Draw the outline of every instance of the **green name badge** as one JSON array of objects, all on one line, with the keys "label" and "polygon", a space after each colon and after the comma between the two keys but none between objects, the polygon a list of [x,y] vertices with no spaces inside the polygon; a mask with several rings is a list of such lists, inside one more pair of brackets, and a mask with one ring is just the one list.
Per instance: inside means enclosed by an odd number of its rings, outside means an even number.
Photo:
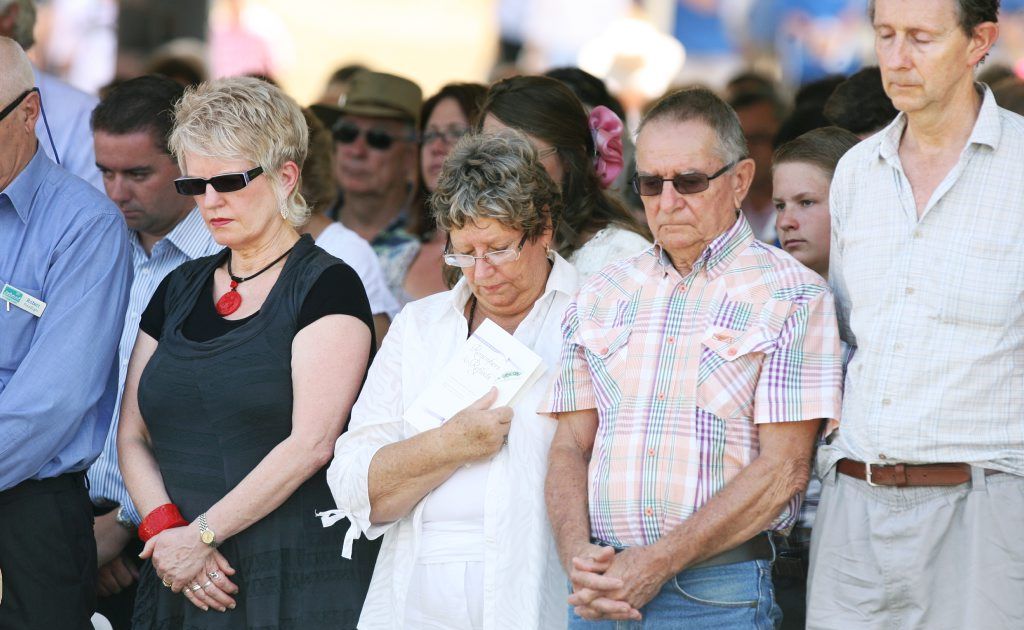
[{"label": "green name badge", "polygon": [[5,284],[0,292],[0,298],[17,307],[37,317],[41,316],[46,306],[46,303],[14,287],[9,284]]}]

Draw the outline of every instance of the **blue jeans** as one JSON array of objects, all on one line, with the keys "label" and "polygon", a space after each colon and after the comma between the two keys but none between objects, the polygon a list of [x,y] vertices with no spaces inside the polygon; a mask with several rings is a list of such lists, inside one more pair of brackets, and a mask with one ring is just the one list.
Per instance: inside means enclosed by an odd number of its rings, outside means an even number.
[{"label": "blue jeans", "polygon": [[770,560],[755,560],[745,562],[683,571],[665,583],[659,593],[640,611],[643,617],[642,621],[586,621],[576,615],[570,606],[569,613],[569,629],[574,630],[675,630],[690,628],[704,630],[714,629],[733,630],[774,630],[781,622],[781,612],[774,600]]}]

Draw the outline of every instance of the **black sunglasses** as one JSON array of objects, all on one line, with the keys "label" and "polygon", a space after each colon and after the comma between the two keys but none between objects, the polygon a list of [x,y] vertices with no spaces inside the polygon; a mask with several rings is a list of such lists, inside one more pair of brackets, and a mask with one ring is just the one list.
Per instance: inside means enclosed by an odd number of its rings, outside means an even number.
[{"label": "black sunglasses", "polygon": [[208,179],[196,177],[182,177],[174,180],[176,190],[179,194],[187,196],[197,196],[205,194],[207,185],[212,186],[214,190],[220,193],[226,193],[240,190],[245,187],[258,176],[263,173],[263,168],[258,166],[245,172],[220,174]]},{"label": "black sunglasses", "polygon": [[34,87],[25,91],[16,98],[0,112],[0,122],[11,113],[33,92],[38,92],[38,87]]},{"label": "black sunglasses", "polygon": [[737,164],[741,160],[737,160],[727,164],[711,175],[697,172],[680,173],[676,174],[670,179],[664,179],[654,175],[643,175],[635,173],[632,182],[634,191],[641,196],[655,196],[660,195],[663,189],[663,183],[667,181],[672,183],[674,189],[680,194],[692,194],[706,191],[710,186],[710,182],[723,174]]},{"label": "black sunglasses", "polygon": [[333,136],[336,142],[343,144],[350,144],[355,142],[361,134],[365,134],[366,143],[371,148],[383,151],[389,149],[395,141],[401,139],[387,132],[376,129],[363,130],[358,126],[353,123],[343,121],[336,124],[333,129]]}]

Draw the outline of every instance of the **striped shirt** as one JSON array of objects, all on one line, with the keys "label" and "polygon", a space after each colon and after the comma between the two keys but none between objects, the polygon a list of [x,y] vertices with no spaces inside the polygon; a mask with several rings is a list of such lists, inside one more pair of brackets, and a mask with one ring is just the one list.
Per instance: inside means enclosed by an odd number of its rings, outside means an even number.
[{"label": "striped shirt", "polygon": [[853,148],[839,163],[830,191],[832,230],[830,273],[844,340],[856,347],[846,377],[842,427],[829,448],[828,464],[842,457],[875,463],[965,462],[1024,476],[1024,209],[1024,118],[998,107],[988,87],[978,86],[983,99],[974,128],[954,167],[934,191],[919,220],[913,193],[901,162],[898,148],[907,123],[903,114],[882,131]]},{"label": "striped shirt", "polygon": [[155,244],[151,255],[147,255],[139,240],[137,232],[129,230],[134,274],[127,312],[118,348],[118,397],[110,427],[101,455],[88,470],[90,497],[95,504],[111,502],[124,506],[129,517],[138,524],[141,520],[130,499],[119,470],[116,441],[121,395],[125,382],[128,364],[138,332],[140,318],[157,287],[167,274],[184,262],[215,253],[221,249],[207,229],[198,209],[193,209],[168,235]]},{"label": "striped shirt", "polygon": [[[756,241],[746,220],[741,216],[733,227],[710,244],[684,278],[656,246],[635,257],[610,265],[586,283],[565,314],[563,359],[545,411],[555,413],[597,408],[599,423],[589,470],[589,505],[592,536],[618,546],[650,545],[701,507],[759,455],[758,424],[837,418],[840,406],[841,358],[833,301],[825,281],[780,250]],[[796,519],[800,496],[795,496],[776,519],[771,529],[787,530]]]}]

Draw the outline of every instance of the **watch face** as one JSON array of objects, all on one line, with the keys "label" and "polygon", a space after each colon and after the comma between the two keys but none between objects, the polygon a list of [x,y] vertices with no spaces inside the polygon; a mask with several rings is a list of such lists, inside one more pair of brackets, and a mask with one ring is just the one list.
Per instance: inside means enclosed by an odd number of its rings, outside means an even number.
[{"label": "watch face", "polygon": [[205,544],[210,545],[214,543],[215,539],[215,533],[211,530],[207,529],[201,533],[201,541]]}]

